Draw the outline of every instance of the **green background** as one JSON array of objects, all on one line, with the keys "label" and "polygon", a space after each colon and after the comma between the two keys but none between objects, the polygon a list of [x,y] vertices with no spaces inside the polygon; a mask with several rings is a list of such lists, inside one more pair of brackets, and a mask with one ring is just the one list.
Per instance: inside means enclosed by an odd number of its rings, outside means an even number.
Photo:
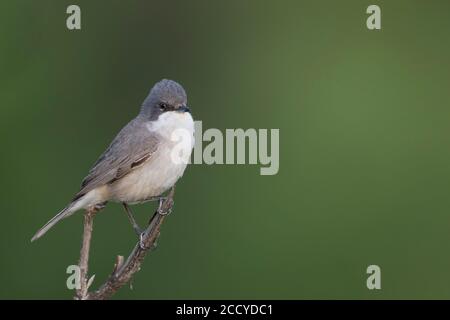
[{"label": "green background", "polygon": [[[154,83],[162,78],[176,79],[186,88],[195,120],[203,120],[203,128],[280,128],[280,172],[274,176],[261,176],[257,165],[191,165],[178,185],[174,211],[163,227],[157,250],[148,255],[141,271],[134,278],[132,291],[127,285],[113,298],[130,299],[202,298],[309,299],[450,298],[450,124],[450,1],[129,1],[2,1],[0,5],[0,116],[1,167],[0,298],[43,298],[70,299],[74,294],[66,288],[66,266],[77,263],[82,230],[82,213],[63,221],[38,242],[30,243],[32,234],[71,200],[86,172],[122,126],[136,115],[140,105]],[[116,254],[127,255],[137,240],[119,204],[110,204],[95,220],[90,269],[97,276],[93,287],[98,287],[111,271]],[[366,6],[376,3],[382,7],[382,31],[369,31],[366,27]],[[65,24],[67,5],[76,3],[82,7],[82,30],[68,31]],[[382,267],[382,290],[369,291],[366,286],[366,267],[374,263]],[[134,207],[142,224],[154,211],[152,203]]]}]

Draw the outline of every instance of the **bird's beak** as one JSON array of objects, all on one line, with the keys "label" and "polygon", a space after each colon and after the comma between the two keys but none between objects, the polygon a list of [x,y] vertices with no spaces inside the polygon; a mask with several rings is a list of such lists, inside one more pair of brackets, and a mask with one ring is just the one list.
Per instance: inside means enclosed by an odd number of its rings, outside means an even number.
[{"label": "bird's beak", "polygon": [[181,106],[178,108],[177,109],[178,112],[184,112],[182,113],[187,112],[189,112],[190,114],[191,111],[189,107],[187,106]]}]

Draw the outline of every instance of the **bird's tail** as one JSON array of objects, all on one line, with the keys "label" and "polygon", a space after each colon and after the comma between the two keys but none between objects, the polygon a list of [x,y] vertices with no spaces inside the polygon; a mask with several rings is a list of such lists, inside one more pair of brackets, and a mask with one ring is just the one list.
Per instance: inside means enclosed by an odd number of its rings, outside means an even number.
[{"label": "bird's tail", "polygon": [[73,203],[72,203],[62,210],[49,221],[40,229],[38,230],[31,240],[31,242],[32,242],[44,235],[45,233],[57,223],[61,220],[69,216],[73,213],[75,212]]}]

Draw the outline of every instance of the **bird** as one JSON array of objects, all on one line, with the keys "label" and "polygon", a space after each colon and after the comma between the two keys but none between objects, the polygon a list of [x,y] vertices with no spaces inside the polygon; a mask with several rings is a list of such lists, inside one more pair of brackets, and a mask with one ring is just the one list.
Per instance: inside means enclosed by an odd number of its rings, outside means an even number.
[{"label": "bird", "polygon": [[[109,146],[92,166],[87,175],[82,181],[80,191],[76,193],[71,202],[40,229],[36,233],[32,238],[32,242],[41,237],[58,222],[82,209],[89,210],[104,208],[109,201],[121,203],[136,233],[141,234],[141,230],[134,217],[129,206],[149,201],[158,200],[162,203],[164,192],[172,188],[185,171],[194,143],[194,121],[187,103],[187,96],[183,87],[173,80],[163,79],[155,84],[143,102],[137,116],[121,129]],[[184,140],[181,149],[180,140]]]}]

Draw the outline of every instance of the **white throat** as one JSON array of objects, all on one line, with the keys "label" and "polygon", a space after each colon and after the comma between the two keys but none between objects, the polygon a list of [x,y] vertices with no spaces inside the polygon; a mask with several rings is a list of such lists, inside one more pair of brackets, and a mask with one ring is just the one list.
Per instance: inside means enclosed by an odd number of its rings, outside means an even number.
[{"label": "white throat", "polygon": [[186,130],[189,134],[193,135],[194,131],[194,122],[192,117],[189,112],[182,112],[170,111],[164,113],[160,115],[156,121],[152,121],[147,123],[147,129],[152,132],[156,133],[167,139],[172,140],[173,134],[180,130]]}]

